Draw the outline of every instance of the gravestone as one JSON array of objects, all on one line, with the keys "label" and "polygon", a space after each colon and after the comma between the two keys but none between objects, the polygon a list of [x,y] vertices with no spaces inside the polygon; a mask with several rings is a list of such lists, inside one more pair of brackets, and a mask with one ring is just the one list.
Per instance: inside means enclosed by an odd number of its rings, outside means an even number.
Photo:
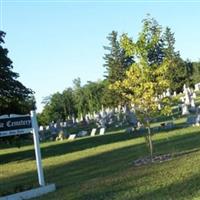
[{"label": "gravestone", "polygon": [[41,125],[39,128],[39,131],[43,131],[44,129],[43,125],[42,127]]},{"label": "gravestone", "polygon": [[182,104],[182,115],[186,115],[189,114],[188,107],[186,104]]},{"label": "gravestone", "polygon": [[158,103],[158,110],[161,110],[162,108],[160,103]]},{"label": "gravestone", "polygon": [[196,121],[196,126],[200,126],[200,114],[197,114]]},{"label": "gravestone", "polygon": [[195,84],[195,91],[200,91],[200,83],[196,83],[198,84]]},{"label": "gravestone", "polygon": [[58,135],[58,137],[56,137],[56,141],[60,141],[59,140],[63,141],[65,139],[65,135],[63,131],[60,131]]},{"label": "gravestone", "polygon": [[105,128],[101,128],[100,131],[99,135],[104,135],[105,133]]},{"label": "gravestone", "polygon": [[193,98],[191,101],[191,106],[192,110],[195,110],[196,106]]},{"label": "gravestone", "polygon": [[177,95],[176,91],[174,91],[173,96],[176,97]]},{"label": "gravestone", "polygon": [[166,92],[166,97],[170,97],[171,96],[169,87]]},{"label": "gravestone", "polygon": [[70,134],[68,140],[74,140],[76,138],[76,134]]},{"label": "gravestone", "polygon": [[96,132],[97,129],[95,128],[93,128],[90,135],[93,136],[95,136]]},{"label": "gravestone", "polygon": [[192,94],[192,98],[195,99],[197,98],[196,93],[194,91]]},{"label": "gravestone", "polygon": [[191,103],[191,97],[189,92],[188,90],[185,94],[185,103],[186,105],[190,105]]}]

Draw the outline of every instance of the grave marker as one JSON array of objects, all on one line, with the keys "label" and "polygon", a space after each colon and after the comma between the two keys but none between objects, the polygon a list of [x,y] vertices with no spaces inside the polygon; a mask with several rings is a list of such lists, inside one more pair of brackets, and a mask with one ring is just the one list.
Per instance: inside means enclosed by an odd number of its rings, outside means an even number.
[{"label": "grave marker", "polygon": [[93,136],[95,136],[96,132],[97,129],[93,128],[90,135]]},{"label": "grave marker", "polygon": [[105,133],[105,128],[101,128],[100,131],[100,135],[104,135]]},{"label": "grave marker", "polygon": [[68,140],[74,140],[76,136],[76,134],[70,134]]}]

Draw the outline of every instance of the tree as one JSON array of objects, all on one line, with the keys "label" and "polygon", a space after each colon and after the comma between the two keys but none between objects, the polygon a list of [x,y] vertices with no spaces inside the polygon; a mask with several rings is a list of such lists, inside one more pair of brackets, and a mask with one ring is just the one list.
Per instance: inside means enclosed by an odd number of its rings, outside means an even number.
[{"label": "tree", "polygon": [[[134,61],[132,56],[127,56],[125,53],[124,49],[122,48],[118,39],[118,34],[116,31],[112,31],[108,36],[107,38],[109,41],[109,46],[104,46],[104,48],[108,53],[104,55],[105,64],[103,65],[106,69],[106,76],[105,74],[106,79],[109,84],[119,80],[123,80],[126,71]],[[115,107],[123,103],[123,97],[116,91],[111,91],[107,90],[107,94],[106,92],[107,98],[111,103],[112,107]]]},{"label": "tree", "polygon": [[193,74],[192,78],[193,84],[199,83],[200,81],[200,60],[199,62],[195,62],[191,63],[193,64]]},{"label": "tree", "polygon": [[110,52],[104,56],[105,63],[104,66],[106,69],[106,77],[110,83],[112,83],[118,80],[122,80],[124,78],[125,74],[125,72],[134,61],[132,56],[127,56],[125,53],[124,49],[120,46],[120,42],[118,40],[118,34],[116,31],[112,31],[108,36],[107,38],[109,41],[109,45],[111,46],[104,46],[104,49]]},{"label": "tree", "polygon": [[188,63],[190,62],[185,62],[180,56],[179,52],[177,51],[175,51],[175,40],[174,33],[172,33],[170,28],[168,27],[167,26],[163,35],[165,57],[171,60],[171,64],[167,74],[168,78],[170,81],[170,88],[172,91],[181,92],[184,84],[187,82],[189,87],[190,84],[191,86],[191,81],[189,77],[191,74],[192,70],[190,67],[192,66]]},{"label": "tree", "polygon": [[[161,112],[164,114],[169,114],[171,110],[169,104],[169,98],[159,98],[163,93],[168,88],[170,84],[168,78],[167,80],[166,73],[168,72],[171,61],[166,58],[162,58],[158,55],[154,54],[152,60],[149,56],[152,48],[157,48],[157,45],[161,39],[161,27],[156,32],[154,28],[152,33],[152,24],[154,24],[154,19],[147,19],[151,21],[144,21],[143,26],[142,32],[139,34],[139,38],[137,42],[135,42],[126,35],[123,35],[121,41],[122,45],[125,50],[127,55],[137,57],[136,62],[131,65],[130,69],[126,72],[126,76],[124,80],[120,81],[116,81],[115,83],[110,85],[110,89],[120,91],[123,96],[129,101],[129,105],[133,105],[137,117],[144,125],[148,129],[148,133],[146,137],[150,151],[151,159],[153,154],[152,132],[150,124],[153,117],[159,113],[159,109],[158,104],[162,104],[162,108]],[[148,32],[151,32],[150,36],[149,36]],[[155,51],[159,54],[161,52]]]},{"label": "tree", "polygon": [[20,114],[29,112],[30,110],[35,108],[35,100],[33,96],[33,92],[32,90],[27,88],[20,82],[16,79],[20,76],[17,73],[12,71],[13,69],[12,61],[8,57],[8,51],[7,49],[3,47],[5,34],[3,31],[0,31],[0,115],[3,114],[7,114],[16,113]]}]

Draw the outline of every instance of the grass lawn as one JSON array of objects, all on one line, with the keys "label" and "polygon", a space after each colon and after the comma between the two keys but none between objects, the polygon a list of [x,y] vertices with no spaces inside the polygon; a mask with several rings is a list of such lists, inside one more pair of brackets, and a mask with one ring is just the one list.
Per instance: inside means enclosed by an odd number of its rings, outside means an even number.
[{"label": "grass lawn", "polygon": [[[71,142],[66,141],[50,142],[41,144],[45,179],[47,183],[55,183],[57,187],[57,191],[36,199],[45,200],[109,200],[115,199],[118,200],[150,199],[155,200],[163,200],[167,199],[176,200],[187,199],[185,200],[200,199],[200,127],[180,127],[173,130],[160,133],[154,135],[154,154],[179,153],[184,153],[183,155],[175,157],[170,161],[137,167],[132,164],[134,160],[148,155],[148,150],[144,142],[144,138],[137,135],[125,133],[123,130],[108,133],[103,136],[88,137],[75,140]],[[0,170],[0,196],[32,188],[37,186],[37,177],[36,166],[34,158],[34,151],[32,145],[28,145],[20,148],[2,148],[0,151],[0,159],[1,163]]]}]

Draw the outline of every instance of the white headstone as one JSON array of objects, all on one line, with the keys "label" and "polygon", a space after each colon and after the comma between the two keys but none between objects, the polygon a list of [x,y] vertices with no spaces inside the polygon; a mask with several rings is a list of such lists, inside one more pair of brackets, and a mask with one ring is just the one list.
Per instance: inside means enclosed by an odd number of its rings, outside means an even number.
[{"label": "white headstone", "polygon": [[200,83],[196,83],[198,84],[195,84],[195,91],[200,91]]},{"label": "white headstone", "polygon": [[195,92],[192,93],[192,98],[195,99],[197,98],[195,97],[197,97]]},{"label": "white headstone", "polygon": [[74,140],[76,136],[76,134],[70,134],[68,140]]},{"label": "white headstone", "polygon": [[191,98],[189,92],[186,92],[185,95],[185,103],[186,105],[190,105],[191,103]]},{"label": "white headstone", "polygon": [[166,94],[167,97],[170,97],[171,96],[170,91],[170,89],[168,87]]},{"label": "white headstone", "polygon": [[195,105],[194,99],[192,99],[191,102],[191,107],[193,108],[197,107]]},{"label": "white headstone", "polygon": [[182,104],[182,115],[186,115],[189,114],[188,107],[186,104]]},{"label": "white headstone", "polygon": [[100,131],[100,135],[104,135],[105,133],[105,128],[101,128]]},{"label": "white headstone", "polygon": [[177,94],[175,90],[173,94],[174,97],[178,95]]},{"label": "white headstone", "polygon": [[97,129],[95,128],[93,128],[90,135],[93,136],[95,136],[96,132]]},{"label": "white headstone", "polygon": [[158,110],[161,110],[161,104],[159,102],[158,106]]}]

